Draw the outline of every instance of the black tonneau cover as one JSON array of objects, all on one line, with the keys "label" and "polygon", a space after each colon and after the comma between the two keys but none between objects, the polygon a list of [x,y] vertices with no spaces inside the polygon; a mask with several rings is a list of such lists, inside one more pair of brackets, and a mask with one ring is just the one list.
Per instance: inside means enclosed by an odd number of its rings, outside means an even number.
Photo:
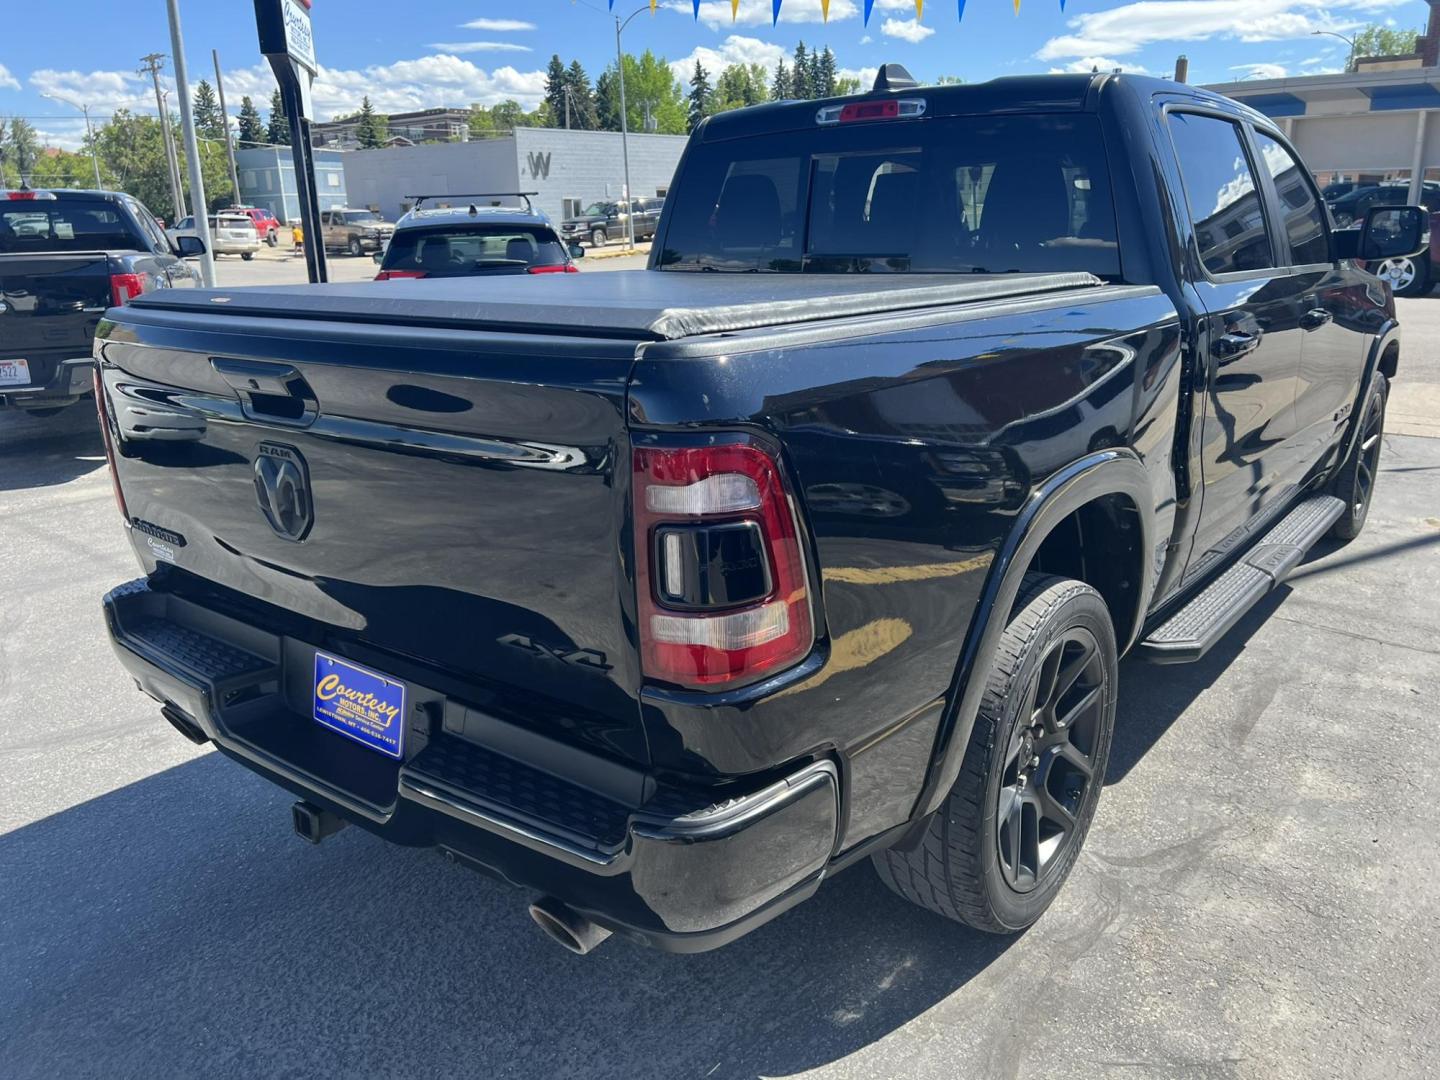
[{"label": "black tonneau cover", "polygon": [[165,290],[138,297],[130,307],[276,318],[297,318],[404,325],[659,340],[1032,295],[1102,285],[1102,280],[1088,273],[973,275],[904,275],[736,274],[646,271],[640,270],[563,275],[459,278],[208,290]]}]

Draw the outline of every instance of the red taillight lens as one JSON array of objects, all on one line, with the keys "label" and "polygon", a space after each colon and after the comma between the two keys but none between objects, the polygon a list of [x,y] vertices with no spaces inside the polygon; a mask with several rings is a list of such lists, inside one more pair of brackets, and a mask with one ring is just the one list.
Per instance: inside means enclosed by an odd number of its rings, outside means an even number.
[{"label": "red taillight lens", "polygon": [[744,437],[698,446],[637,446],[633,452],[636,567],[642,665],[647,677],[693,688],[752,681],[802,660],[814,644],[814,628],[807,576],[795,511],[777,459],[757,443]]},{"label": "red taillight lens", "polygon": [[145,291],[146,281],[143,275],[136,273],[121,273],[110,275],[112,306],[122,306],[135,297],[140,295]]},{"label": "red taillight lens", "polygon": [[572,264],[564,264],[562,265],[533,265],[527,268],[527,273],[532,274],[565,273],[577,273],[579,269]]},{"label": "red taillight lens", "polygon": [[94,372],[94,394],[106,457],[112,482],[112,487],[117,506],[123,518],[128,522],[129,516],[118,476],[107,400],[99,361],[97,360]]},{"label": "red taillight lens", "polygon": [[897,118],[900,114],[899,101],[891,99],[879,101],[857,102],[845,105],[839,112],[839,123],[875,120],[892,119]]},{"label": "red taillight lens", "polygon": [[399,279],[415,279],[427,277],[427,272],[415,270],[382,270],[376,275],[375,281],[381,281]]}]

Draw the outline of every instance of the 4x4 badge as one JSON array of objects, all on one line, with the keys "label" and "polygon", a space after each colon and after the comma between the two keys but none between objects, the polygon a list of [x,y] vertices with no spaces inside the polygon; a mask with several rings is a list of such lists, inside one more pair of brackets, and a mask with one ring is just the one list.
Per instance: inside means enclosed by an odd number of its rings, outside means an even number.
[{"label": "4x4 badge", "polygon": [[313,524],[313,508],[307,466],[299,452],[292,447],[262,442],[258,447],[253,469],[257,500],[261,511],[274,531],[285,539],[298,542],[304,539]]}]

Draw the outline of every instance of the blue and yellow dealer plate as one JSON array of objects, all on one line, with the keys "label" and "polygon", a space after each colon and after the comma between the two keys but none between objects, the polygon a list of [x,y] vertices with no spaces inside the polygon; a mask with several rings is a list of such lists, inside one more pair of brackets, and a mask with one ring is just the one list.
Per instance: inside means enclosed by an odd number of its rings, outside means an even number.
[{"label": "blue and yellow dealer plate", "polygon": [[400,759],[403,753],[403,728],[405,717],[405,687],[400,681],[318,651],[315,655],[313,717],[319,723],[393,758]]}]

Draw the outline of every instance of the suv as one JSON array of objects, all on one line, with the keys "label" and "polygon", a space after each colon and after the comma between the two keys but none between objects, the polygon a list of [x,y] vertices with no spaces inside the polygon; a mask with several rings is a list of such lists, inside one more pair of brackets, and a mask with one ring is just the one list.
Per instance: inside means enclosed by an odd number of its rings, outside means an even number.
[{"label": "suv", "polygon": [[[567,218],[560,224],[560,234],[564,239],[577,241],[588,240],[593,247],[602,247],[610,240],[624,240],[627,235],[626,216],[623,202],[617,199],[591,203],[578,215]],[[637,198],[630,201],[634,212],[634,240],[654,238],[665,199],[659,198]]]},{"label": "suv", "polygon": [[[217,256],[223,254],[239,255],[244,261],[250,261],[260,247],[260,238],[251,218],[247,214],[223,211],[218,214],[210,215],[208,219],[212,253]],[[193,216],[187,216],[166,233],[173,240],[182,235],[196,235]]]},{"label": "suv", "polygon": [[239,213],[248,216],[254,225],[259,239],[272,248],[278,245],[281,224],[269,209],[247,206],[236,206],[223,209],[222,213]]},{"label": "suv", "polygon": [[375,280],[486,275],[561,273],[578,272],[572,260],[585,254],[578,243],[567,244],[558,237],[548,218],[527,208],[446,208],[412,210],[399,220],[386,250],[373,256],[381,268]]},{"label": "suv", "polygon": [[321,215],[321,230],[324,247],[328,250],[342,250],[357,257],[368,251],[383,251],[386,243],[395,229],[395,225],[385,221],[374,210],[339,207],[323,211]]}]

